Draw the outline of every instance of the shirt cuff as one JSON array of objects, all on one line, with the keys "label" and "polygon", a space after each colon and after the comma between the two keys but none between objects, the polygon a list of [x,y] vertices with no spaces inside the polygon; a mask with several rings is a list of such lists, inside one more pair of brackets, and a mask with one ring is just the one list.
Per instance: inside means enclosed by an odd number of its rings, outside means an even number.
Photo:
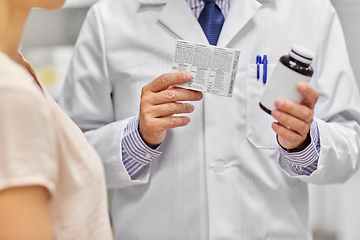
[{"label": "shirt cuff", "polygon": [[153,160],[160,156],[162,152],[158,151],[159,145],[155,150],[146,145],[142,139],[138,130],[138,116],[137,116],[130,119],[124,130],[124,135],[121,141],[122,145],[122,157],[123,163],[130,177],[132,177],[151,162]]},{"label": "shirt cuff", "polygon": [[297,174],[302,175],[306,175],[308,176],[317,169],[317,166],[321,147],[318,127],[316,121],[314,120],[311,125],[310,132],[311,142],[304,150],[297,152],[289,152],[284,149],[279,145],[280,158],[284,159],[286,164],[290,170]]}]

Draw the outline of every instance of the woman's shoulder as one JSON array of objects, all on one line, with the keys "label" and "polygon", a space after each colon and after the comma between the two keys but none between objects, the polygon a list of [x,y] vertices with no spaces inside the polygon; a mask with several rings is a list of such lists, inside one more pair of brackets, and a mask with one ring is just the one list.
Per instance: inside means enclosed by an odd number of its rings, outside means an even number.
[{"label": "woman's shoulder", "polygon": [[32,76],[25,68],[16,63],[12,60],[6,55],[0,51],[0,92],[7,92],[9,91],[15,94],[17,93],[22,94],[25,92],[27,93],[24,95],[30,95],[36,97],[36,96],[45,99],[41,89]]},{"label": "woman's shoulder", "polygon": [[21,112],[31,114],[36,114],[49,117],[50,113],[47,101],[43,91],[28,71],[23,67],[13,61],[5,54],[0,52],[0,102],[1,100],[0,108],[0,112],[9,114],[10,115],[15,112]]}]

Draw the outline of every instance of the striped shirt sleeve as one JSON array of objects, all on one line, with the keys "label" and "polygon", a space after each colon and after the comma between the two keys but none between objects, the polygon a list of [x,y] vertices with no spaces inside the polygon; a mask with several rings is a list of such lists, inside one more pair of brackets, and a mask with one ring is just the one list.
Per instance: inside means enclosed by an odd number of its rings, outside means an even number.
[{"label": "striped shirt sleeve", "polygon": [[303,150],[299,152],[289,152],[284,149],[279,145],[280,158],[282,158],[286,161],[284,161],[293,172],[302,175],[306,175],[308,176],[317,169],[317,166],[321,147],[318,127],[316,121],[313,121],[311,127],[310,131],[311,143]]},{"label": "striped shirt sleeve", "polygon": [[[195,16],[198,19],[202,10],[204,9],[205,3],[201,0],[186,0]],[[222,12],[224,16],[225,19],[230,8],[231,0],[217,0],[214,2],[218,5]]]},{"label": "striped shirt sleeve", "polygon": [[138,116],[137,116],[130,119],[127,125],[124,130],[124,135],[122,139],[122,155],[123,163],[130,177],[132,177],[153,160],[160,156],[161,152],[158,151],[159,145],[156,150],[149,147],[143,141],[138,130]]}]

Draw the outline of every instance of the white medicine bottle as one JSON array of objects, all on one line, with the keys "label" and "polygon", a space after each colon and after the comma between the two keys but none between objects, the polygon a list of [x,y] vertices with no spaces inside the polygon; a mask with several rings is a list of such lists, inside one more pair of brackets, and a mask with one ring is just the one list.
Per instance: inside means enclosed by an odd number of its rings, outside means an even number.
[{"label": "white medicine bottle", "polygon": [[266,112],[270,114],[272,110],[276,109],[275,104],[276,99],[281,97],[297,103],[300,103],[302,99],[302,95],[298,91],[296,87],[299,82],[310,82],[312,76],[314,71],[310,65],[315,55],[313,52],[299,45],[294,44],[289,54],[282,56],[277,64],[271,77],[267,83],[266,87],[259,103],[260,107]]}]

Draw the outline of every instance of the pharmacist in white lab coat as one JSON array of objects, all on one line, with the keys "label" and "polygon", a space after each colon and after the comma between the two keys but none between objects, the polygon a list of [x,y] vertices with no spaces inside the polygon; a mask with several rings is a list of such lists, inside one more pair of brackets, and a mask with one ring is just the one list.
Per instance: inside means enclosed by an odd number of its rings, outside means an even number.
[{"label": "pharmacist in white lab coat", "polygon": [[[175,38],[194,42],[209,43],[197,20],[204,3],[200,1],[172,0],[103,0],[93,6],[88,13],[77,42],[60,103],[67,113],[80,127],[101,156],[106,173],[108,187],[114,189],[111,213],[116,240],[164,240],[285,239],[312,239],[309,223],[308,183],[320,184],[341,183],[349,179],[358,168],[360,105],[359,95],[348,57],[340,22],[329,0],[244,0],[218,1],[225,19],[217,45],[241,50],[233,97],[223,97],[170,88],[164,92],[165,84],[161,87],[161,74],[171,71],[172,59],[175,49]],[[312,66],[316,70],[309,85],[302,84],[299,89],[306,100],[302,106],[284,100],[283,108],[277,103],[279,117],[267,115],[259,108],[258,103],[265,87],[262,81],[256,79],[256,55],[268,56],[268,78],[280,57],[289,53],[293,43],[300,44],[316,53]],[[176,92],[178,100],[192,100],[176,106],[182,117],[173,124],[186,125],[161,132],[159,121],[168,119],[154,117],[167,115],[156,115],[159,109],[148,105],[161,103],[158,91],[163,94]],[[294,148],[310,136],[304,149],[289,152],[279,146],[274,129],[279,133],[279,141],[287,148]],[[291,128],[287,131],[275,124],[277,120]],[[170,74],[171,81],[185,81]],[[287,112],[291,118],[283,120]]]}]

